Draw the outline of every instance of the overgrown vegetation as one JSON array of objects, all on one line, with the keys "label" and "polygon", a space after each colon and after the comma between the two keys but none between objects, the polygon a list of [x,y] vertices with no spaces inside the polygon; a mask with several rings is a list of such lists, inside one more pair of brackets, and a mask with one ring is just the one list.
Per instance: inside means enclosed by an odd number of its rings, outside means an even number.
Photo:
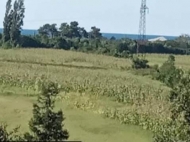
[{"label": "overgrown vegetation", "polygon": [[167,141],[170,142],[185,141],[190,141],[189,132],[190,134],[190,123],[189,119],[190,115],[190,105],[189,107],[190,101],[190,93],[189,89],[190,85],[190,72],[186,73],[188,74],[183,75],[175,87],[174,86],[170,94],[171,110],[172,114],[171,116],[171,120],[170,124],[165,126],[165,131],[160,131],[156,134],[155,135],[155,142],[163,142]]}]

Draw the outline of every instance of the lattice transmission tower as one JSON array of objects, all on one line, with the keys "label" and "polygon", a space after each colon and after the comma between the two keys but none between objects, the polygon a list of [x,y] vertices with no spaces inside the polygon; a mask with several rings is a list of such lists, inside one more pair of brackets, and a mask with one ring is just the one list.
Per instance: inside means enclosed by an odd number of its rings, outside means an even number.
[{"label": "lattice transmission tower", "polygon": [[145,44],[147,40],[146,39],[146,16],[147,10],[149,10],[146,4],[146,0],[142,0],[140,10],[140,14],[139,29],[139,33],[137,43],[137,53],[139,53],[139,46]]}]

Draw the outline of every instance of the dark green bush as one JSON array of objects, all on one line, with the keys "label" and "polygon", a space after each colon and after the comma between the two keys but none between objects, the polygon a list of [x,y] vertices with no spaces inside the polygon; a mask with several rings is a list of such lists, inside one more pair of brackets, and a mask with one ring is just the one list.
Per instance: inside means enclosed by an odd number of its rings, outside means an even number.
[{"label": "dark green bush", "polygon": [[157,68],[157,72],[158,73],[154,74],[153,78],[160,81],[164,83],[168,86],[172,88],[180,81],[182,74],[183,76],[183,71],[181,69],[177,69],[175,66],[175,57],[172,55],[171,54],[168,58],[168,60],[164,63],[163,64],[158,70]]},{"label": "dark green bush", "polygon": [[148,62],[149,61],[145,59],[141,59],[138,57],[134,58],[132,58],[132,68],[135,69],[140,69],[149,68]]}]

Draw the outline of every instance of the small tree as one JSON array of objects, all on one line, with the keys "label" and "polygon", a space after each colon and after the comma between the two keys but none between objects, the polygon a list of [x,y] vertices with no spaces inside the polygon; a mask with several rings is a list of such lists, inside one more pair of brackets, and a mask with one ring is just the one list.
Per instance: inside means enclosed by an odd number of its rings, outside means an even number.
[{"label": "small tree", "polygon": [[56,97],[59,92],[59,89],[58,84],[51,82],[46,83],[48,84],[43,84],[42,87],[42,93],[38,98],[38,102],[33,105],[33,117],[29,122],[29,127],[32,132],[32,134],[28,133],[25,134],[25,139],[31,141],[35,140],[42,141],[58,141],[65,140],[69,138],[69,134],[67,130],[63,130],[63,126],[65,126],[61,123],[64,121],[63,113],[61,110],[57,112],[54,112],[55,97]]}]

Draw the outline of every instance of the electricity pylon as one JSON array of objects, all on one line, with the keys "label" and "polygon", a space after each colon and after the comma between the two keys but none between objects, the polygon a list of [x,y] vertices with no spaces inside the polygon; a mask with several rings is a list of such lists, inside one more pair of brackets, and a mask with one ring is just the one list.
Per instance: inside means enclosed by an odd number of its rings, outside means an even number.
[{"label": "electricity pylon", "polygon": [[142,0],[140,10],[140,14],[139,29],[139,33],[137,43],[137,55],[139,52],[139,46],[145,44],[146,42],[146,13],[148,9],[148,7],[146,5],[146,0]]}]

